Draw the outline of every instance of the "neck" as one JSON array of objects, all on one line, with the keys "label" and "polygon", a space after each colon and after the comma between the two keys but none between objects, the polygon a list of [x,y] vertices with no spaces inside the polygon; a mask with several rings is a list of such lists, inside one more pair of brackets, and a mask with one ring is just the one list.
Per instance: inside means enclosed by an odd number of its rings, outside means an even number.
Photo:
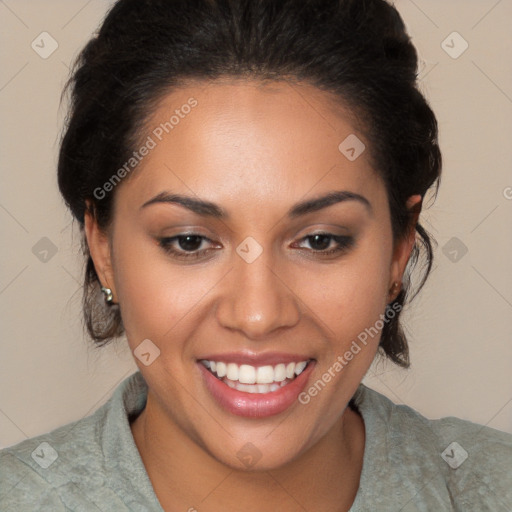
[{"label": "neck", "polygon": [[131,425],[135,442],[162,508],[167,511],[182,510],[244,510],[250,512],[277,508],[277,503],[280,511],[317,510],[336,512],[348,511],[356,496],[362,467],[365,439],[364,422],[358,413],[347,407],[333,427],[319,442],[295,459],[280,467],[267,471],[241,471],[227,466],[215,459],[194,441],[160,410],[149,391],[145,409]]}]

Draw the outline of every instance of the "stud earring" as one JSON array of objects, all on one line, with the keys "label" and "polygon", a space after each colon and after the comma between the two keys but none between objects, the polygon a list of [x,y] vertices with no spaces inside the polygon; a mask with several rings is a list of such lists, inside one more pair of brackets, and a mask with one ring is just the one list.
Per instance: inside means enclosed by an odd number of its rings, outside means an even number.
[{"label": "stud earring", "polygon": [[393,295],[400,290],[402,284],[396,281],[395,281],[392,286],[391,291],[390,289],[390,294]]},{"label": "stud earring", "polygon": [[106,287],[101,286],[101,291],[104,295],[105,302],[109,305],[112,305],[113,303],[113,294],[111,289]]}]

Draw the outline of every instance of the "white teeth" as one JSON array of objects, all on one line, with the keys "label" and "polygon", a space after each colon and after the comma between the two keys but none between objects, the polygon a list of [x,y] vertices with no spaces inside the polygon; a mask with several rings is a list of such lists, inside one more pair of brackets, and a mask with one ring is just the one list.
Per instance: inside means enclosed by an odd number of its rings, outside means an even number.
[{"label": "white teeth", "polygon": [[226,377],[229,379],[233,381],[237,381],[239,377],[239,372],[238,365],[234,363],[229,363],[227,366],[227,372]]},{"label": "white teeth", "polygon": [[243,384],[239,382],[226,379],[223,379],[223,382],[231,388],[241,391],[253,394],[256,393],[262,393],[264,394],[274,392],[285,386],[291,381],[285,380],[279,383],[265,384],[257,384],[251,385],[247,384]]},{"label": "white teeth", "polygon": [[218,377],[221,378],[225,376],[227,371],[226,364],[223,362],[217,362],[216,365],[216,372]]},{"label": "white teeth", "polygon": [[254,384],[256,381],[256,371],[254,367],[249,365],[241,365],[239,368],[239,377],[238,379],[240,383],[247,384]]},{"label": "white teeth", "polygon": [[241,391],[250,392],[252,392],[253,388],[254,387],[246,384],[236,384],[235,382],[235,388]]},{"label": "white teeth", "polygon": [[307,364],[307,361],[304,361],[297,363],[294,371],[296,375],[299,375],[303,371]]},{"label": "white teeth", "polygon": [[286,368],[284,364],[279,364],[275,367],[274,372],[274,380],[277,382],[281,382],[285,380],[286,378]]},{"label": "white teeth", "polygon": [[267,384],[259,384],[257,385],[258,389],[258,392],[261,393],[266,393],[270,392],[270,386]]},{"label": "white teeth", "polygon": [[238,365],[235,363],[226,363],[221,361],[201,360],[204,366],[209,369],[213,373],[220,379],[224,377],[234,382],[238,381],[242,385],[254,385],[265,386],[266,391],[258,391],[261,392],[267,392],[271,391],[268,385],[283,383],[286,379],[293,380],[296,376],[300,375],[307,365],[308,361],[284,363],[280,363],[274,366],[269,365],[257,367],[246,364]]},{"label": "white teeth", "polygon": [[256,382],[259,384],[269,384],[273,382],[274,380],[274,370],[272,366],[263,366],[257,368],[256,377]]}]

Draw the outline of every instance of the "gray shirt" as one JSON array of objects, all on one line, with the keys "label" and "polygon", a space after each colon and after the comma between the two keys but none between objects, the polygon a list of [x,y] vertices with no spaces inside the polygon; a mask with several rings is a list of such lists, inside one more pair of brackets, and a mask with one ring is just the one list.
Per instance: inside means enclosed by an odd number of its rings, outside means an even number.
[{"label": "gray shirt", "polygon": [[[384,396],[360,383],[352,402],[364,418],[366,439],[360,486],[350,512],[375,511],[412,512],[475,511],[512,512],[512,435],[453,417],[430,421],[406,405],[396,405]],[[20,511],[162,511],[132,436],[129,422],[146,406],[147,386],[140,372],[136,372],[119,385],[108,402],[90,416],[0,451],[0,508],[1,512]],[[191,503],[191,507],[201,511],[199,504]]]}]

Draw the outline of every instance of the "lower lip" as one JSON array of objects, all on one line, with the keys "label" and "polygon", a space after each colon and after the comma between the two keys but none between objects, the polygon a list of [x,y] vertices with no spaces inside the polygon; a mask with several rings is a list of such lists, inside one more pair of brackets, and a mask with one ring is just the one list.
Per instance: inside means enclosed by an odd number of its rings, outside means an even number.
[{"label": "lower lip", "polygon": [[314,361],[311,361],[301,374],[288,384],[273,392],[263,394],[243,392],[230,387],[212,374],[202,363],[198,363],[205,384],[210,393],[220,406],[234,415],[255,418],[262,418],[278,414],[286,410],[298,399],[298,395],[303,391],[314,366]]}]

